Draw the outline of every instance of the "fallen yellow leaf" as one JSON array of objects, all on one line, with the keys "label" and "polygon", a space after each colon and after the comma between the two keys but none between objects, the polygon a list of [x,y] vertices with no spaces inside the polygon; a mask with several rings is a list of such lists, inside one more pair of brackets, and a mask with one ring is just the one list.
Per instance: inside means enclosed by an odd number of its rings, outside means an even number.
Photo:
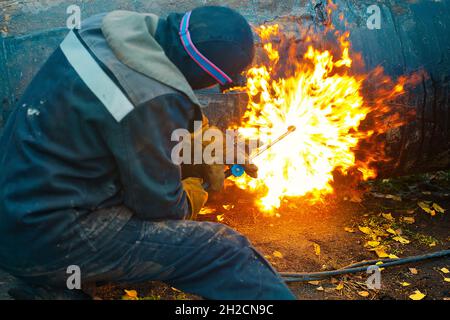
[{"label": "fallen yellow leaf", "polygon": [[401,202],[402,200],[402,198],[400,196],[388,194],[386,196],[387,199],[391,199],[395,201]]},{"label": "fallen yellow leaf", "polygon": [[223,214],[221,215],[216,216],[218,222],[222,222],[224,219],[224,215]]},{"label": "fallen yellow leaf", "polygon": [[401,243],[402,244],[409,244],[410,242],[410,241],[400,236],[395,236],[397,237],[393,237],[393,241],[394,240]]},{"label": "fallen yellow leaf", "polygon": [[203,208],[202,208],[198,214],[201,215],[206,215],[211,214],[216,212],[216,210],[212,208],[205,207]]},{"label": "fallen yellow leaf", "polygon": [[437,245],[435,241],[434,241],[428,245],[430,246],[428,247],[435,247]]},{"label": "fallen yellow leaf", "polygon": [[433,209],[440,213],[444,213],[445,211],[445,209],[441,207],[441,206],[436,203],[433,203],[432,208],[433,206]]},{"label": "fallen yellow leaf", "polygon": [[427,213],[428,213],[432,216],[435,216],[436,213],[435,210],[431,209],[430,205],[428,203],[424,202],[418,202],[418,206],[424,211]]},{"label": "fallen yellow leaf", "polygon": [[391,259],[399,259],[399,257],[393,254],[389,254],[388,257]]},{"label": "fallen yellow leaf", "polygon": [[356,231],[354,229],[349,227],[345,227],[344,229],[345,231],[350,233],[354,233]]},{"label": "fallen yellow leaf", "polygon": [[417,275],[418,274],[418,270],[415,268],[409,268],[409,270],[412,274]]},{"label": "fallen yellow leaf", "polygon": [[137,291],[135,290],[124,290],[127,295],[131,297],[137,297],[138,295]]},{"label": "fallen yellow leaf", "polygon": [[382,213],[382,216],[386,219],[390,221],[394,221],[395,219],[393,218],[391,213],[387,213],[387,214]]},{"label": "fallen yellow leaf", "polygon": [[421,201],[417,203],[419,207],[425,210],[430,209],[430,206],[428,202]]},{"label": "fallen yellow leaf", "polygon": [[408,224],[414,224],[415,222],[415,218],[413,217],[404,217],[403,216],[402,221]]},{"label": "fallen yellow leaf", "polygon": [[410,286],[410,283],[406,282],[402,282],[401,285],[404,287]]},{"label": "fallen yellow leaf", "polygon": [[450,278],[444,278],[445,283],[446,282],[450,282]]},{"label": "fallen yellow leaf", "polygon": [[344,285],[341,281],[336,287],[335,289],[340,291],[341,290],[344,288]]},{"label": "fallen yellow leaf", "polygon": [[284,257],[282,253],[278,251],[274,251],[273,254],[274,257],[282,259]]},{"label": "fallen yellow leaf", "polygon": [[313,243],[315,253],[318,257],[319,255],[320,257],[321,251],[320,245],[319,245],[315,243]]},{"label": "fallen yellow leaf", "polygon": [[397,232],[391,228],[388,228],[386,231],[389,233],[394,234],[392,235],[397,235]]},{"label": "fallen yellow leaf", "polygon": [[441,272],[445,274],[448,274],[450,271],[446,268],[444,267],[440,269]]},{"label": "fallen yellow leaf", "polygon": [[324,289],[321,285],[320,287],[316,288],[316,290],[321,291],[325,290]]},{"label": "fallen yellow leaf", "polygon": [[415,300],[422,300],[426,295],[422,293],[418,290],[417,289],[414,293],[409,296],[410,299]]},{"label": "fallen yellow leaf", "polygon": [[374,248],[380,245],[380,242],[378,241],[367,241],[366,245]]},{"label": "fallen yellow leaf", "polygon": [[359,291],[358,294],[363,297],[368,297],[370,295],[369,292],[365,291]]},{"label": "fallen yellow leaf", "polygon": [[358,226],[358,229],[365,234],[370,235],[372,233],[372,229],[368,227],[364,227]]},{"label": "fallen yellow leaf", "polygon": [[317,286],[321,283],[318,281],[308,281],[309,284],[316,286]]},{"label": "fallen yellow leaf", "polygon": [[223,205],[223,208],[228,211],[234,208],[234,205]]},{"label": "fallen yellow leaf", "polygon": [[375,248],[375,252],[379,258],[387,258],[390,256],[385,252],[384,248],[380,248],[382,247],[378,248]]},{"label": "fallen yellow leaf", "polygon": [[127,300],[138,300],[138,294],[136,290],[124,290],[125,294],[122,298],[122,299]]}]

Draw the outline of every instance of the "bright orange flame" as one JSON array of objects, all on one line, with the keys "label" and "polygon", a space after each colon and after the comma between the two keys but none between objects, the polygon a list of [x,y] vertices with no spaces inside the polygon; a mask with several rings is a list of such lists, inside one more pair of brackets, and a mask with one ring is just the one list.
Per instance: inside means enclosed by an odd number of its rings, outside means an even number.
[{"label": "bright orange flame", "polygon": [[[271,42],[272,37],[279,34],[279,25],[259,27],[257,31],[262,39],[262,46],[268,62],[254,66],[247,73],[248,80],[245,89],[249,97],[248,109],[244,117],[244,122],[238,131],[244,138],[259,139],[264,145],[286,132],[288,127],[292,125],[296,126],[296,131],[253,161],[259,168],[259,179],[252,179],[246,176],[234,180],[239,187],[257,192],[259,196],[257,203],[261,210],[270,214],[280,207],[283,198],[307,196],[309,200],[317,201],[334,192],[333,183],[335,171],[345,175],[356,169],[360,174],[359,179],[365,180],[376,177],[377,173],[370,165],[373,157],[367,156],[366,162],[357,160],[355,150],[360,142],[383,130],[379,123],[370,129],[360,130],[361,124],[374,109],[384,114],[391,110],[384,105],[387,100],[403,93],[405,79],[380,93],[377,102],[368,104],[363,94],[363,85],[368,76],[354,73],[351,69],[353,61],[350,55],[349,34],[337,35],[340,57],[336,59],[330,50],[320,51],[309,45],[301,61],[295,61],[292,56],[288,61],[292,76],[278,78],[273,75],[283,54],[277,50],[280,46]],[[375,74],[382,77],[382,70],[376,69]],[[390,78],[384,76],[385,83],[390,83]]]}]

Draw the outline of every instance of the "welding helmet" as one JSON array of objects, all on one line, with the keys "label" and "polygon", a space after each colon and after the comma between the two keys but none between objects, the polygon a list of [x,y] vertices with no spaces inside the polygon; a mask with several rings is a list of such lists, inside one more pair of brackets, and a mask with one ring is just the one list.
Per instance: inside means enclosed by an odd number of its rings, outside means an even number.
[{"label": "welding helmet", "polygon": [[231,86],[240,79],[240,75],[252,62],[255,54],[253,34],[250,26],[244,17],[237,12],[229,8],[216,6],[204,6],[184,14],[172,13],[165,19],[160,19],[155,36],[155,38],[164,50],[168,58],[179,68],[193,89],[200,89],[219,84],[224,87]]}]

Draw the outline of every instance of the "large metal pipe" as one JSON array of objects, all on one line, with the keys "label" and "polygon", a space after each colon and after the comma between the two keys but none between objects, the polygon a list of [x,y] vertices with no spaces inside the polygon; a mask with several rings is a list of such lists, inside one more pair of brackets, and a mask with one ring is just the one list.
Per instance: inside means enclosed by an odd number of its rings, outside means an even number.
[{"label": "large metal pipe", "polygon": [[376,3],[380,11],[380,29],[369,29],[368,22],[370,16],[377,13],[377,9],[368,10],[374,3],[370,1],[339,0],[334,2],[338,5],[338,10],[333,13],[333,22],[340,28],[345,28],[338,18],[340,11],[344,13],[351,34],[350,38],[353,48],[362,54],[368,70],[381,64],[389,76],[396,77],[409,74],[423,68],[427,74],[417,88],[408,92],[407,97],[399,102],[415,111],[415,119],[402,127],[388,131],[386,138],[387,145],[386,152],[393,159],[388,163],[380,163],[379,170],[382,176],[404,175],[450,168],[450,103],[449,99],[450,63],[450,1],[381,1]]},{"label": "large metal pipe", "polygon": [[[302,42],[298,30],[309,30],[313,33],[321,29],[329,18],[338,29],[351,31],[350,39],[354,50],[360,52],[365,62],[365,67],[367,72],[380,65],[384,68],[386,74],[394,78],[424,69],[427,74],[415,89],[411,89],[401,100],[392,103],[401,103],[405,110],[415,110],[415,118],[408,118],[408,124],[390,130],[379,140],[386,145],[386,154],[391,160],[377,164],[380,177],[388,177],[450,169],[450,106],[449,97],[450,63],[450,26],[448,22],[450,15],[450,1],[445,0],[440,2],[422,0],[413,2],[397,1],[386,1],[376,3],[380,13],[380,29],[369,29],[368,24],[369,17],[376,11],[367,10],[374,1],[334,0],[338,8],[332,10],[331,17],[327,17],[327,11],[323,1],[315,1],[316,5],[310,13],[300,16],[286,16],[278,18],[273,21],[282,24],[284,29]],[[225,126],[223,117],[218,116],[222,106],[235,106],[234,115],[242,115],[246,102],[245,97],[234,94],[226,96],[209,96],[209,107],[207,111],[221,126]],[[344,13],[346,25],[339,19],[340,13]]]}]

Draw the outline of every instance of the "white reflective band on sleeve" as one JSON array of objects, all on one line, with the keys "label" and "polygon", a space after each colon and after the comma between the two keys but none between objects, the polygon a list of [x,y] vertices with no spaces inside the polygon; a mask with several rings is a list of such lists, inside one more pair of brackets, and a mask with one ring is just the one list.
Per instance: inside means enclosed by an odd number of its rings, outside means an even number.
[{"label": "white reflective band on sleeve", "polygon": [[134,109],[133,105],[120,89],[101,68],[72,31],[71,31],[61,44],[60,47],[69,62],[76,71],[82,80],[97,97],[111,114],[118,123],[129,113]]}]

